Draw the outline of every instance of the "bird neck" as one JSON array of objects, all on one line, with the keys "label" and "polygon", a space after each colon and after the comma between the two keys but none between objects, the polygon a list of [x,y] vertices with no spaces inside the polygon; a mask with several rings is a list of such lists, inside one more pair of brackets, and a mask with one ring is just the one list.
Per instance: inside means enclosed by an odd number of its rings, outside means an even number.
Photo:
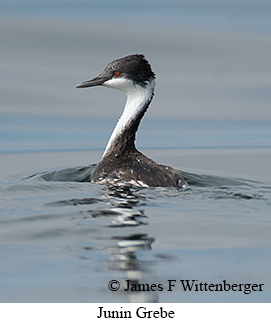
[{"label": "bird neck", "polygon": [[126,91],[127,97],[126,103],[122,114],[120,118],[115,127],[104,152],[103,157],[110,154],[114,154],[116,157],[125,153],[135,150],[135,136],[139,125],[141,120],[149,106],[154,94],[155,80],[153,79],[144,86],[136,85],[136,84],[128,91]]}]

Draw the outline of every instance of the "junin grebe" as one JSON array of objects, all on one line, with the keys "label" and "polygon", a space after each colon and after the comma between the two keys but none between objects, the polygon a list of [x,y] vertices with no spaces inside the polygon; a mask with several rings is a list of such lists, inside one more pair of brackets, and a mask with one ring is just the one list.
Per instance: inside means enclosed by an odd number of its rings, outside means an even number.
[{"label": "junin grebe", "polygon": [[141,120],[149,106],[154,94],[155,82],[155,75],[149,63],[142,54],[134,54],[115,60],[108,64],[102,73],[93,79],[83,82],[75,87],[80,88],[91,87],[100,85],[120,90],[127,95],[127,100],[122,114],[111,136],[100,161],[97,165],[93,174],[91,181],[102,184],[125,185],[132,185],[144,187],[177,187],[182,188],[186,185],[178,171],[168,166],[158,164],[137,150],[135,146],[135,136]]}]

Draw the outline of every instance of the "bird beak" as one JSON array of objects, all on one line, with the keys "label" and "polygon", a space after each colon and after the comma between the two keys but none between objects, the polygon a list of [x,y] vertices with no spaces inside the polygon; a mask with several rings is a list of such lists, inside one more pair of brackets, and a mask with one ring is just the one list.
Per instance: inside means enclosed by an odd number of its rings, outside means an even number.
[{"label": "bird beak", "polygon": [[80,88],[91,87],[96,86],[103,85],[104,82],[108,80],[109,79],[104,77],[98,76],[92,79],[81,83],[76,86],[76,88]]}]

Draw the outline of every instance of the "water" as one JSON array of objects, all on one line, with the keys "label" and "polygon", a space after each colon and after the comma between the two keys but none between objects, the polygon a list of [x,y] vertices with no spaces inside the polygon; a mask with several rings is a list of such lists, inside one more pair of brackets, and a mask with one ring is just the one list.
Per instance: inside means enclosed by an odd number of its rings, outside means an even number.
[{"label": "water", "polygon": [[[269,182],[238,178],[181,172],[189,185],[185,190],[162,188],[117,188],[88,183],[94,165],[84,166],[32,172],[6,174],[1,180],[1,226],[0,230],[1,258],[1,289],[0,298],[2,302],[123,302],[134,301],[187,302],[265,302],[270,300],[270,208],[271,186]],[[184,292],[177,288],[172,291],[134,292],[109,292],[107,285],[113,278],[120,281],[124,289],[126,279],[140,283],[167,284],[167,280],[193,279],[211,283],[220,283],[225,279],[232,283],[265,283],[263,292],[247,294],[239,292],[210,293],[204,292]],[[6,168],[12,168],[11,159],[18,168],[28,169],[30,162],[52,159],[52,163],[62,163],[68,159],[72,161],[80,156],[95,156],[96,152],[51,152],[2,155]],[[155,149],[156,155],[165,156],[168,151]],[[195,149],[191,154],[198,154],[199,159],[203,151]],[[185,150],[181,152],[188,158],[190,150]],[[174,157],[174,149],[169,155]],[[176,149],[175,158],[180,153]]]},{"label": "water", "polygon": [[[115,18],[107,25],[99,7],[93,14],[78,20],[71,16],[60,19],[21,16],[1,18],[1,42],[0,169],[0,302],[270,302],[271,296],[270,262],[271,244],[270,225],[271,165],[270,64],[271,47],[268,12],[265,20],[252,15],[253,9],[243,20],[227,13],[230,22],[239,20],[242,27],[222,21],[223,29],[197,28],[210,16],[203,9],[200,21],[193,12],[180,22],[177,10],[171,16],[169,8],[163,20],[169,16],[177,18],[173,24],[161,24],[161,15],[148,17],[153,11],[142,17],[137,27]],[[98,74],[111,59],[142,51],[150,59],[157,74],[156,95],[137,136],[138,147],[149,157],[180,170],[189,185],[185,190],[163,188],[118,188],[101,186],[89,182],[94,165],[98,162],[124,102],[123,95],[107,89],[77,90],[75,85]],[[243,292],[186,292],[178,285],[179,280],[195,280],[220,285],[225,279],[228,284],[263,284],[263,291]],[[153,291],[123,292],[127,279],[135,283],[154,285]],[[108,284],[112,279],[120,282],[120,291],[109,291]],[[168,280],[176,280],[176,287],[167,292]],[[214,9],[212,24],[221,20]],[[258,21],[263,21],[261,28],[252,29]],[[10,12],[11,6],[6,2],[6,12]],[[226,2],[232,9],[236,2]],[[154,288],[161,284],[163,291]]]}]

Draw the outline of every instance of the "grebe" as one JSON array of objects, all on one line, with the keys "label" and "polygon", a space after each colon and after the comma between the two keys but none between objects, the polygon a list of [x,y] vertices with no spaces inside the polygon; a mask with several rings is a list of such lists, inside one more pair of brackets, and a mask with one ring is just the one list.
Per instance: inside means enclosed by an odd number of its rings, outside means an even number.
[{"label": "grebe", "polygon": [[149,106],[154,94],[155,82],[155,73],[153,72],[149,63],[142,54],[133,54],[113,61],[107,65],[101,74],[94,78],[84,82],[75,87],[80,88],[91,87],[100,85],[120,90],[127,95],[127,100],[122,114],[111,136],[100,161],[97,165],[93,174],[91,181],[102,184],[125,185],[133,185],[143,187],[176,187],[183,188],[186,184],[178,171],[168,166],[158,164],[137,150],[135,146],[135,137],[141,120]]}]

